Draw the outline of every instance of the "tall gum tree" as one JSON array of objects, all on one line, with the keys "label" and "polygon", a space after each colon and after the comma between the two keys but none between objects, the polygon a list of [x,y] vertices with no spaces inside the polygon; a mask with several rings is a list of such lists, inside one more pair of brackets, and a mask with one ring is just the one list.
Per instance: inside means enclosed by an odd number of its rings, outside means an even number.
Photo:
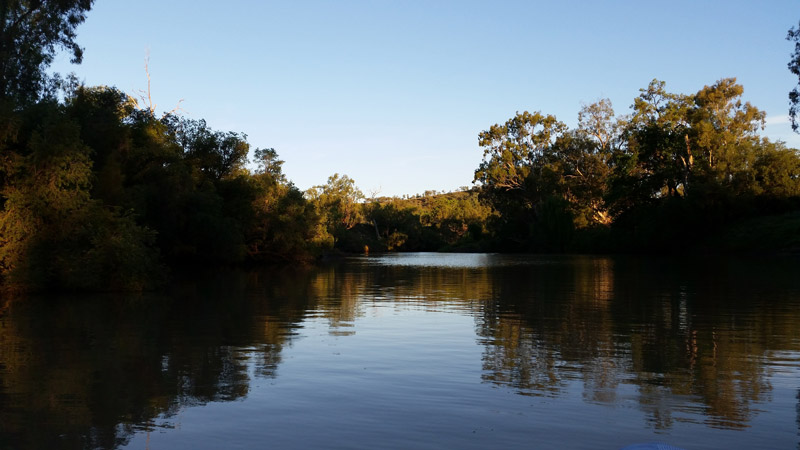
[{"label": "tall gum tree", "polygon": [[693,96],[694,104],[689,116],[697,147],[701,150],[705,162],[718,178],[722,180],[731,178],[735,171],[740,169],[736,156],[742,153],[739,148],[745,141],[756,138],[756,132],[764,126],[766,115],[748,102],[742,102],[741,97],[744,91],[743,87],[736,83],[736,78],[725,78],[710,86],[705,86]]},{"label": "tall gum tree", "polygon": [[664,81],[654,80],[644,89],[640,89],[640,95],[634,100],[632,116],[625,130],[626,147],[623,154],[619,155],[617,167],[625,172],[624,178],[631,180],[645,197],[674,196],[685,195],[694,159],[687,144],[690,129],[687,117],[687,112],[691,105],[691,99],[687,96],[666,92]]},{"label": "tall gum tree", "polygon": [[517,114],[502,125],[496,124],[479,134],[479,145],[484,149],[482,161],[474,176],[474,182],[478,182],[487,190],[496,194],[514,192],[521,194],[529,201],[532,188],[530,181],[537,165],[542,159],[557,137],[567,129],[566,125],[558,120],[552,115],[544,115],[540,112],[525,112]]}]

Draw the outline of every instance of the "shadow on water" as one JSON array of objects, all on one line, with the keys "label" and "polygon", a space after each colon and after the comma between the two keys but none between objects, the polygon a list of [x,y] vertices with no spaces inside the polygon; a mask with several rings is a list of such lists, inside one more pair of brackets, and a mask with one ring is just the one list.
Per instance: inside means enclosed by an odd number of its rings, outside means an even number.
[{"label": "shadow on water", "polygon": [[233,401],[247,396],[250,380],[247,367],[254,364],[256,376],[273,377],[280,361],[281,352],[309,307],[304,283],[274,283],[282,274],[249,274],[229,272],[177,284],[169,294],[67,296],[18,299],[10,302],[0,322],[0,441],[14,443],[14,448],[113,448],[124,444],[133,432],[151,427],[155,418],[169,418],[182,408],[218,401]]},{"label": "shadow on water", "polygon": [[580,385],[583,402],[608,405],[635,404],[653,429],[668,429],[678,420],[699,420],[709,427],[745,428],[771,394],[769,354],[800,351],[800,284],[797,261],[705,260],[684,261],[632,258],[481,256],[479,260],[432,257],[420,264],[408,255],[378,259],[356,258],[317,269],[212,273],[179,282],[166,294],[39,297],[9,300],[0,314],[0,441],[16,448],[115,448],[126,444],[134,433],[170,426],[170,418],[186,407],[246,399],[254,378],[279,377],[283,353],[302,333],[306,319],[327,319],[331,332],[346,339],[351,328],[371,305],[392,303],[419,310],[456,312],[474,317],[476,338],[482,347],[480,382],[510,389],[522,395],[558,397]]}]

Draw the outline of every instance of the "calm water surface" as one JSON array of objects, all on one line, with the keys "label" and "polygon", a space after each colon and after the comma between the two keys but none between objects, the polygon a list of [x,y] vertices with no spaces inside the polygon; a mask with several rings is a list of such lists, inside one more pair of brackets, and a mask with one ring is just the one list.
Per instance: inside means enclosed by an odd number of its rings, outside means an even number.
[{"label": "calm water surface", "polygon": [[663,442],[689,449],[746,448],[800,449],[800,261],[796,259],[676,259],[425,254],[355,257],[321,268],[204,274],[175,284],[168,293],[9,299],[0,304],[0,448],[38,449],[45,448],[208,449],[231,448],[382,448],[412,449],[563,448],[616,449],[636,443]]}]

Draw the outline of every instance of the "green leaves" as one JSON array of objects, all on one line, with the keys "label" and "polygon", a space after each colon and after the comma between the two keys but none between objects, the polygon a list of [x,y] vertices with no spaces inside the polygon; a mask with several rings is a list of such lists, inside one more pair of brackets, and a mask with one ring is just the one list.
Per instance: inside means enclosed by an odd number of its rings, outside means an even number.
[{"label": "green leaves", "polygon": [[136,224],[131,215],[123,215],[118,208],[107,208],[91,196],[92,165],[91,150],[80,140],[80,126],[56,104],[40,104],[35,114],[28,116],[17,144],[6,150],[11,157],[2,191],[5,202],[0,213],[0,268],[6,282],[22,289],[47,289],[138,290],[152,287],[157,284],[162,272],[157,251],[153,246],[154,234],[149,230]]},{"label": "green leaves", "polygon": [[[764,195],[783,198],[799,195],[800,161],[797,151],[771,143],[757,134],[764,124],[765,114],[742,99],[743,87],[733,78],[725,78],[690,95],[669,93],[663,81],[653,80],[633,102],[631,117],[616,118],[609,100],[604,99],[582,108],[578,115],[579,128],[571,131],[551,116],[540,113],[519,113],[502,125],[494,125],[479,135],[479,144],[484,148],[484,158],[475,173],[474,181],[480,185],[483,199],[499,212],[502,218],[496,232],[511,242],[528,244],[531,249],[562,248],[554,242],[563,242],[570,227],[583,228],[611,225],[615,219],[634,210],[656,210],[668,214],[686,209],[682,201],[690,199],[699,210],[704,205],[725,205],[729,197]],[[800,30],[790,37],[800,40]]]},{"label": "green leaves", "polygon": [[328,225],[328,229],[335,237],[341,235],[344,230],[350,229],[361,221],[359,203],[364,199],[364,195],[356,186],[354,181],[346,175],[341,176],[337,173],[329,177],[326,185],[315,186],[308,190],[307,195],[316,206]]},{"label": "green leaves", "polygon": [[556,137],[566,129],[566,125],[559,121],[552,115],[543,115],[539,112],[531,113],[525,111],[508,120],[504,125],[493,125],[490,129],[479,134],[479,145],[484,148],[484,158],[475,174],[474,180],[491,189],[507,190],[527,190],[526,181],[533,167],[543,156]]},{"label": "green leaves", "polygon": [[[794,42],[794,49],[789,62],[787,66],[791,73],[800,78],[800,26],[797,28],[793,27],[788,31],[786,39],[790,41]],[[789,113],[792,125],[792,129],[797,133],[800,126],[798,122],[797,117],[800,110],[800,80],[797,86],[789,92],[789,96],[790,106]]]},{"label": "green leaves", "polygon": [[40,99],[49,80],[45,72],[52,62],[58,49],[66,49],[71,55],[71,63],[81,63],[83,52],[76,42],[76,28],[85,20],[86,14],[92,6],[93,0],[39,0],[35,1],[5,0],[0,4],[0,100],[7,100],[19,106],[30,104]]}]

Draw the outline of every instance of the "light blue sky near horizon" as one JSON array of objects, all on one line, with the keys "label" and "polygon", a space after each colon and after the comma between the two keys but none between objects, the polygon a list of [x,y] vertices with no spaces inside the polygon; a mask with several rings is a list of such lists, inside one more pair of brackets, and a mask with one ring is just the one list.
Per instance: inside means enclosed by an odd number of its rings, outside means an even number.
[{"label": "light blue sky near horizon", "polygon": [[172,110],[179,103],[185,116],[206,120],[213,129],[246,133],[252,148],[274,147],[285,162],[284,172],[301,190],[324,183],[334,173],[349,175],[366,194],[401,195],[469,187],[483,154],[477,143],[480,132],[525,110],[550,114],[575,127],[580,106],[608,97],[618,114],[626,114],[640,90],[655,78],[666,81],[668,91],[690,94],[725,77],[735,77],[745,88],[744,98],[769,115],[763,135],[800,148],[800,136],[792,133],[787,117],[788,93],[798,82],[786,68],[793,45],[784,39],[788,29],[800,21],[800,0],[742,1],[513,1],[229,1],[225,3],[187,0],[130,2],[98,0],[78,30],[78,42],[85,48],[84,63],[71,67],[63,55],[52,68],[60,72],[72,71],[88,85],[113,85],[132,95],[148,86],[143,63],[148,51],[152,98],[159,111]]}]

